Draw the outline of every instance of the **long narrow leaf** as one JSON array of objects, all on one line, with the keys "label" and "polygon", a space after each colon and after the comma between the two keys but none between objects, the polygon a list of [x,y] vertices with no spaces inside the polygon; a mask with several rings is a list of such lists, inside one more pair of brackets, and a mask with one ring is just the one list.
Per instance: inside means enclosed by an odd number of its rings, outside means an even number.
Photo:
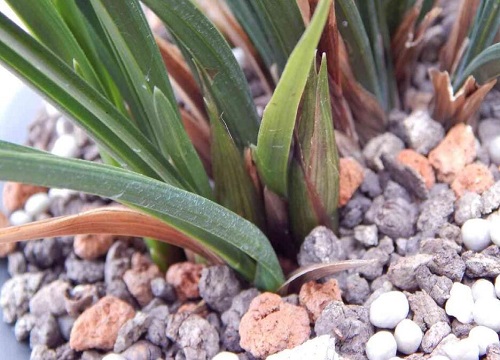
[{"label": "long narrow leaf", "polygon": [[275,290],[283,281],[283,276],[276,256],[265,236],[252,224],[219,205],[199,196],[147,177],[126,170],[85,161],[59,158],[49,155],[42,155],[19,151],[4,150],[3,142],[0,142],[0,179],[12,181],[26,181],[28,178],[31,183],[51,187],[61,187],[91,193],[116,200],[157,218],[186,235],[196,239],[219,256],[247,279],[254,280],[257,286],[269,290]]},{"label": "long narrow leaf", "polygon": [[460,88],[469,76],[473,76],[478,83],[482,85],[500,76],[500,43],[492,45],[482,52],[475,58],[471,62],[456,81],[457,87]]},{"label": "long narrow leaf", "polygon": [[322,0],[317,7],[311,22],[298,43],[291,55],[275,91],[268,105],[265,109],[255,152],[255,158],[258,169],[264,184],[277,194],[283,196],[287,195],[288,169],[289,156],[292,140],[292,136],[299,104],[308,77],[310,66],[315,56],[315,50],[328,16],[328,11],[332,3],[332,0]]},{"label": "long narrow leaf", "polygon": [[2,14],[0,12],[0,61],[46,97],[60,106],[61,110],[71,118],[75,119],[99,144],[123,165],[142,173],[154,177],[160,177],[164,180],[176,186],[190,187],[181,180],[172,167],[126,117],[121,114],[113,105],[83,80],[59,59]]},{"label": "long narrow leaf", "polygon": [[190,0],[142,0],[145,4],[155,12],[158,17],[162,20],[173,35],[179,45],[189,53],[191,59],[195,59],[198,64],[210,75],[215,102],[222,112],[225,121],[234,140],[240,150],[256,141],[258,129],[258,116],[245,78],[233,55],[229,46],[223,37]]}]

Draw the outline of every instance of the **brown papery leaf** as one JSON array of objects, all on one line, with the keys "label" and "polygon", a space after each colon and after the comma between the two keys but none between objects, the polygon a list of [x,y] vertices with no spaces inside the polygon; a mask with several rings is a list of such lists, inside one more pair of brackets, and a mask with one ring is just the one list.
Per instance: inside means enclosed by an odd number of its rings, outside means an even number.
[{"label": "brown papery leaf", "polygon": [[311,9],[310,4],[311,0],[297,0],[297,4],[301,13],[303,21],[306,26],[309,24],[311,17]]},{"label": "brown papery leaf", "polygon": [[132,209],[121,207],[104,207],[90,210],[79,214],[46,219],[19,226],[0,228],[0,243],[7,243],[51,237],[76,235],[81,234],[108,234],[152,238],[180,247],[189,249],[216,264],[223,264],[222,259],[200,243],[181,232],[161,221]]},{"label": "brown papery leaf", "polygon": [[462,0],[460,6],[459,11],[451,32],[445,44],[441,50],[439,57],[441,68],[441,70],[453,73],[458,65],[460,59],[465,47],[470,27],[475,16],[478,7],[480,3],[480,0]]},{"label": "brown papery leaf", "polygon": [[377,260],[346,260],[332,263],[315,264],[299,268],[296,271],[289,275],[287,281],[278,289],[278,293],[283,296],[294,293],[298,293],[302,285],[310,281],[315,281],[328,276],[344,271],[354,269],[372,264]]},{"label": "brown papery leaf", "polygon": [[391,43],[391,47],[394,58],[394,71],[400,93],[404,93],[409,86],[410,79],[416,63],[426,39],[425,35],[427,30],[441,13],[442,9],[437,7],[433,8],[427,13],[422,21],[417,26],[417,22],[420,12],[422,3],[420,0],[416,5],[411,8],[404,17],[395,34]]},{"label": "brown papery leaf", "polygon": [[437,121],[441,122],[444,126],[448,128],[458,123],[470,123],[471,119],[475,116],[488,92],[492,89],[496,82],[496,79],[482,85],[479,85],[472,76],[468,78],[458,92],[454,94],[449,75],[447,71],[441,72],[436,69],[431,69],[429,72],[434,88],[433,113],[433,118]]},{"label": "brown papery leaf", "polygon": [[179,49],[175,45],[155,35],[155,39],[168,72],[171,79],[171,83],[182,99],[188,106],[191,113],[193,114],[197,121],[208,123],[202,95],[198,86],[194,78]]}]

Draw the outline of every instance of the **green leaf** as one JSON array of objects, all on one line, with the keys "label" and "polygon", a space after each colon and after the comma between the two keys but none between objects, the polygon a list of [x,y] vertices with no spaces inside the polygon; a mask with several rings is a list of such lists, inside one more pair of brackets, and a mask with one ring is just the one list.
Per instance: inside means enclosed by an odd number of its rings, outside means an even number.
[{"label": "green leaf", "polygon": [[458,82],[456,79],[463,78],[462,72],[468,67],[471,61],[489,46],[493,44],[496,35],[500,28],[500,0],[483,0],[477,10],[476,16],[473,23],[470,35],[470,40],[467,48],[460,61],[460,63],[455,75],[455,80],[453,83],[455,91],[458,91]]},{"label": "green leaf", "polygon": [[197,240],[217,254],[244,277],[249,280],[254,280],[256,285],[264,290],[274,291],[283,283],[284,279],[276,256],[267,238],[252,224],[226,209],[204,198],[142,175],[114,167],[80,160],[58,158],[54,156],[36,153],[29,150],[23,151],[13,151],[11,145],[4,146],[5,142],[0,142],[0,178],[4,180],[26,182],[51,187],[61,187],[94,194],[116,200],[159,219],[185,234]]},{"label": "green leaf", "polygon": [[335,1],[337,22],[339,30],[345,42],[351,66],[357,81],[377,98],[380,104],[385,104],[377,75],[376,65],[365,26],[362,20],[354,0],[339,0]]},{"label": "green leaf", "polygon": [[378,2],[382,1],[387,21],[387,25],[389,30],[390,35],[393,35],[399,26],[406,12],[415,4],[415,0],[375,0]]},{"label": "green leaf", "polygon": [[478,83],[482,85],[500,76],[500,42],[489,47],[482,52],[475,58],[471,62],[456,81],[456,88],[459,89],[464,83],[469,76],[473,76]]},{"label": "green leaf", "polygon": [[217,202],[227,208],[262,228],[265,222],[263,216],[263,208],[244,165],[243,159],[241,154],[231,138],[213,102],[207,102],[206,106],[211,123],[212,133],[212,163],[213,177],[215,184],[215,191]]},{"label": "green leaf", "polygon": [[328,76],[325,56],[323,56],[321,65],[318,75],[313,65],[303,97],[302,112],[299,119],[296,149],[291,165],[290,176],[289,209],[293,234],[299,245],[307,234],[316,226],[324,225],[334,229],[337,223],[336,214],[338,203],[339,179],[339,169],[337,149],[335,140],[328,84]]},{"label": "green leaf", "polygon": [[154,106],[156,114],[157,122],[162,122],[165,126],[159,126],[156,131],[161,131],[158,135],[159,139],[164,139],[163,143],[175,166],[183,178],[187,179],[192,186],[196,189],[196,193],[210,199],[212,196],[212,191],[209,184],[209,180],[202,163],[188,136],[180,119],[175,116],[178,111],[176,103],[173,107],[171,102],[167,98],[160,89],[155,87],[154,90]]},{"label": "green leaf", "polygon": [[272,191],[282,196],[286,196],[287,192],[289,152],[291,147],[293,130],[300,100],[307,81],[310,67],[315,56],[315,50],[326,22],[332,0],[322,0],[317,8],[310,24],[297,44],[291,55],[275,91],[269,103],[264,111],[262,122],[254,155],[259,173],[264,184],[268,186]]},{"label": "green leaf", "polygon": [[176,40],[190,55],[210,77],[214,100],[223,115],[223,119],[240,151],[250,144],[255,143],[258,130],[258,117],[248,85],[244,75],[236,61],[227,42],[208,19],[201,13],[190,0],[142,0],[163,21]]},{"label": "green leaf", "polygon": [[254,0],[252,4],[255,14],[262,24],[265,32],[270,43],[278,69],[279,75],[283,72],[288,59],[304,31],[304,26],[302,17],[296,1],[282,0],[276,0],[272,1],[264,0]]},{"label": "green leaf", "polygon": [[124,166],[152,177],[158,177],[175,186],[189,188],[168,162],[136,128],[129,119],[125,117],[107,100],[51,52],[40,44],[7,18],[4,14],[0,14],[0,61],[16,74],[58,106],[63,113],[77,121],[93,138],[100,145]]}]

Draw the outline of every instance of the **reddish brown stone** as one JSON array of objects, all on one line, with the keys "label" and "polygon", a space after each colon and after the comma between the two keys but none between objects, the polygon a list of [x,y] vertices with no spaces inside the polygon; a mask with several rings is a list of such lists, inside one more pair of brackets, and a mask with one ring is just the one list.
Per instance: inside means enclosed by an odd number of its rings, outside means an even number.
[{"label": "reddish brown stone", "polygon": [[277,352],[295,347],[308,340],[310,335],[309,316],[304,308],[284,302],[278,295],[270,293],[263,293],[252,300],[248,311],[241,319],[239,330],[241,339],[240,346],[244,349],[252,353],[253,357],[264,358]]},{"label": "reddish brown stone", "polygon": [[186,299],[196,299],[200,297],[198,286],[203,266],[200,264],[196,264],[189,262],[180,262],[182,263],[177,263],[170,266],[166,274],[166,281],[174,286],[178,299],[182,301]]},{"label": "reddish brown stone", "polygon": [[400,163],[413,169],[422,177],[428,190],[433,187],[435,183],[435,176],[434,171],[428,159],[424,156],[411,149],[405,149],[398,154],[397,159]]},{"label": "reddish brown stone", "polygon": [[132,267],[123,274],[123,279],[130,293],[131,293],[141,306],[147,305],[153,298],[151,287],[151,281],[155,278],[162,276],[158,267],[154,264],[145,256],[139,253],[135,253],[132,257]]},{"label": "reddish brown stone", "polygon": [[27,199],[32,195],[41,192],[47,192],[47,188],[43,187],[37,186],[14,182],[6,182],[4,186],[3,193],[3,206],[6,211],[10,213],[23,207]]},{"label": "reddish brown stone", "polygon": [[[3,258],[15,251],[17,243],[3,243],[1,244],[0,245],[0,258]],[[9,224],[7,217],[1,212],[0,213],[0,228],[8,226]]]},{"label": "reddish brown stone", "polygon": [[476,156],[475,138],[471,127],[464,124],[457,124],[450,130],[446,136],[438,146],[429,153],[429,161],[436,171],[438,180],[451,184],[457,175],[466,165],[471,163]]},{"label": "reddish brown stone", "polygon": [[339,206],[345,206],[352,196],[362,183],[364,179],[364,174],[363,167],[355,160],[351,158],[341,158],[339,162]]},{"label": "reddish brown stone", "polygon": [[124,323],[135,316],[135,311],[131,305],[113,296],[106,296],[98,301],[97,303],[83,312],[76,320],[71,331],[70,340],[70,347],[77,351],[82,351],[90,349],[112,350],[117,337],[119,330]]},{"label": "reddish brown stone", "polygon": [[481,194],[492,186],[494,182],[493,176],[489,169],[484,164],[478,163],[474,163],[469,165],[468,165],[462,170],[458,174],[452,183],[451,187],[458,198],[468,191]]},{"label": "reddish brown stone", "polygon": [[328,304],[333,301],[342,301],[341,292],[337,280],[332,279],[322,284],[312,281],[305,283],[301,288],[299,295],[300,304],[306,308],[310,316],[311,322],[315,322],[321,313]]},{"label": "reddish brown stone", "polygon": [[97,258],[107,253],[107,252],[113,243],[115,238],[114,235],[108,234],[79,234],[74,237],[74,250],[75,254],[84,259],[88,260],[92,260]]}]

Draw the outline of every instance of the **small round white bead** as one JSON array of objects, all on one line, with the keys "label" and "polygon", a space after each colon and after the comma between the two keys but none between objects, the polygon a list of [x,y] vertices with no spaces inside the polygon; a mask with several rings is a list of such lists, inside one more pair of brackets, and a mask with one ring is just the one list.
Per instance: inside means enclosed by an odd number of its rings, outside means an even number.
[{"label": "small round white bead", "polygon": [[473,316],[474,301],[471,288],[467,286],[457,282],[455,282],[452,287],[450,293],[450,297],[447,301],[445,305],[445,310],[447,314],[456,318],[461,322],[465,324],[472,322]]},{"label": "small round white bead", "polygon": [[231,352],[224,351],[219,353],[211,359],[214,360],[239,360],[239,356]]},{"label": "small round white bead", "polygon": [[31,222],[32,221],[32,217],[27,214],[24,210],[17,210],[10,215],[9,220],[10,224],[14,226],[26,224]]},{"label": "small round white bead", "polygon": [[371,336],[366,345],[366,354],[369,360],[386,360],[392,357],[396,356],[397,350],[397,346],[396,341],[394,337],[391,332],[385,331],[380,331]]},{"label": "small round white bead", "polygon": [[50,205],[50,199],[47,193],[41,192],[33,195],[29,197],[25,203],[24,209],[27,214],[33,217],[35,217],[47,211]]},{"label": "small round white bead", "polygon": [[51,151],[52,154],[58,156],[70,158],[71,157],[75,157],[78,153],[79,149],[76,140],[74,136],[68,134],[64,134],[58,138],[55,141]]},{"label": "small round white bead", "polygon": [[473,317],[476,324],[485,326],[495,331],[496,332],[500,332],[500,300],[495,298],[480,298],[475,302],[473,310]]},{"label": "small round white bead", "polygon": [[485,355],[487,351],[487,346],[494,344],[499,344],[499,337],[497,333],[493,330],[487,327],[483,326],[476,326],[470,330],[469,334],[469,338],[475,341],[479,347],[479,355]]},{"label": "small round white bead", "polygon": [[397,347],[398,351],[404,354],[411,354],[417,351],[421,343],[423,337],[423,333],[419,326],[413,321],[409,319],[404,319],[396,326],[394,334],[397,343]]},{"label": "small round white bead", "polygon": [[473,284],[471,288],[473,297],[476,302],[479,298],[483,298],[485,297],[490,298],[494,298],[496,297],[495,293],[495,289],[493,283],[485,279],[479,279]]},{"label": "small round white bead", "polygon": [[468,337],[457,342],[450,343],[445,345],[443,349],[447,356],[452,360],[477,360],[479,357],[479,348],[476,342]]},{"label": "small round white bead", "polygon": [[399,291],[391,291],[386,293],[381,294],[378,298],[374,300],[370,307],[370,321],[375,327],[393,329],[401,320],[405,319],[409,311],[409,304],[405,295]]},{"label": "small round white bead", "polygon": [[490,245],[491,241],[490,234],[490,222],[485,219],[469,219],[463,224],[461,229],[462,239],[463,244],[469,249],[475,251],[481,251]]}]

